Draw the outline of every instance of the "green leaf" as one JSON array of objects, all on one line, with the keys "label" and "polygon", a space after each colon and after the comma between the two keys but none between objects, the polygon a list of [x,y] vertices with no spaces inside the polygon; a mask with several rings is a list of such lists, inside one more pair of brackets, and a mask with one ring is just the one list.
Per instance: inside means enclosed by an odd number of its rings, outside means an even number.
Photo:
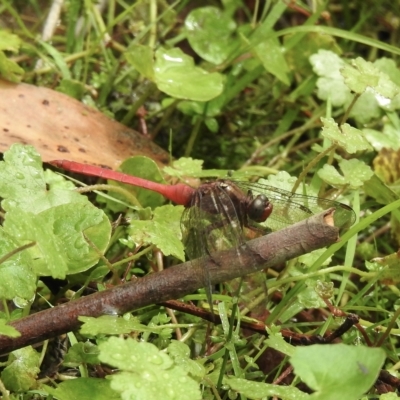
[{"label": "green leaf", "polygon": [[220,115],[221,111],[226,104],[227,100],[226,95],[223,91],[221,94],[210,101],[206,103],[202,102],[188,101],[180,101],[177,106],[180,111],[186,115],[193,116],[198,116],[205,119],[206,126],[209,124],[207,117],[215,117]]},{"label": "green leaf", "polygon": [[9,322],[8,321],[4,319],[0,319],[0,334],[12,338],[16,338],[21,336],[20,332],[18,331],[13,327],[7,324]]},{"label": "green leaf", "polygon": [[199,56],[208,61],[215,64],[221,64],[229,57],[240,44],[233,36],[236,30],[236,24],[229,14],[216,7],[209,6],[196,8],[188,14],[185,20],[185,26],[188,40],[192,48]]},{"label": "green leaf", "polygon": [[155,56],[156,62],[153,61],[154,56],[150,48],[142,45],[135,45],[130,47],[126,55],[127,61],[139,71],[143,75],[156,83],[158,89],[175,98],[192,100],[197,101],[208,101],[216,97],[222,93],[223,87],[223,76],[218,73],[210,73],[194,65],[193,59],[177,48],[168,50],[160,48],[156,52]]},{"label": "green leaf", "polygon": [[167,166],[163,168],[164,172],[171,176],[180,177],[191,176],[195,177],[202,173],[203,160],[199,160],[193,159],[189,157],[181,157],[180,159],[173,161],[171,168]]},{"label": "green leaf", "polygon": [[[20,144],[14,144],[4,154],[4,161],[0,162],[0,195],[3,199],[1,204],[6,211],[10,211],[14,209],[22,209],[36,214],[57,205],[64,204],[71,202],[80,202],[85,203],[85,197],[71,190],[47,190],[42,164],[40,156],[34,148],[30,146],[24,146]],[[69,184],[68,187],[70,189],[74,186]]]},{"label": "green leaf", "polygon": [[375,174],[371,178],[371,179],[365,182],[364,188],[367,195],[375,199],[378,203],[383,204],[388,204],[393,202],[399,199],[398,195],[390,188]]},{"label": "green leaf", "polygon": [[190,374],[194,378],[202,379],[206,375],[206,371],[203,365],[199,362],[195,361],[190,358],[190,348],[186,344],[176,340],[173,340],[168,347],[168,353],[173,360],[175,364],[181,367]]},{"label": "green leaf", "polygon": [[19,36],[2,29],[1,31],[0,29],[0,51],[11,51],[15,53],[18,51],[22,43],[22,41]]},{"label": "green leaf", "polygon": [[220,95],[223,89],[223,76],[217,72],[209,73],[194,65],[193,59],[185,54],[179,48],[175,48],[170,50],[158,49],[156,53],[156,60],[154,68],[155,76],[155,82],[160,90],[175,98],[186,99],[198,101],[208,101]]},{"label": "green leaf", "polygon": [[379,281],[386,285],[397,285],[400,281],[400,262],[399,257],[397,252],[388,255],[384,257],[377,257],[372,259],[371,262],[366,262],[367,269],[370,271],[379,271]]},{"label": "green leaf", "polygon": [[[285,171],[279,171],[277,174],[273,175],[272,174],[268,176],[268,179],[261,179],[257,182],[264,184],[288,191],[292,191],[293,186],[298,178],[292,176]],[[315,196],[317,193],[307,191],[307,195]],[[298,193],[301,193],[303,190],[303,188],[298,189]]]},{"label": "green leaf", "polygon": [[202,169],[203,161],[184,157],[180,158],[172,163],[172,167],[164,167],[163,171],[168,175],[178,177],[187,182],[190,186],[197,187],[200,181],[194,180],[189,181],[187,177],[198,178],[226,178],[230,177],[236,180],[244,179],[249,177],[248,173],[228,170],[214,169],[204,170]]},{"label": "green leaf", "polygon": [[101,363],[98,358],[99,350],[97,346],[88,341],[86,342],[80,342],[76,343],[70,348],[69,348],[68,352],[65,357],[63,363],[64,366],[72,367],[76,367],[84,363],[89,364],[96,365]]},{"label": "green leaf", "polygon": [[20,82],[25,72],[17,63],[13,61],[8,59],[5,54],[1,51],[0,52],[0,76],[5,79],[10,81],[16,83]]},{"label": "green leaf", "polygon": [[33,259],[32,267],[37,275],[50,275],[55,278],[63,279],[68,274],[72,274],[84,271],[98,262],[100,254],[86,241],[84,234],[88,237],[100,251],[104,251],[110,239],[110,224],[108,219],[102,211],[96,208],[87,201],[86,204],[78,203],[63,204],[46,210],[38,214],[16,209],[7,213],[4,225],[5,230],[18,239],[19,243],[36,242],[35,246],[27,250]]},{"label": "green leaf", "polygon": [[400,87],[400,72],[394,60],[389,58],[383,57],[382,58],[375,60],[373,64],[376,67],[382,72],[388,75],[391,81]]},{"label": "green leaf", "polygon": [[370,166],[366,164],[362,161],[357,159],[352,159],[348,160],[344,160],[339,162],[339,166],[349,183],[352,188],[357,188],[361,186],[373,176],[373,172]]},{"label": "green leaf", "polygon": [[[2,206],[7,212],[5,216],[4,229],[14,240],[16,247],[32,242],[36,242],[35,246],[25,250],[31,256],[30,266],[36,274],[50,275],[57,278],[64,278],[66,274],[70,274],[85,271],[96,263],[100,257],[98,253],[106,250],[111,234],[111,225],[105,214],[90,203],[87,198],[74,191],[64,189],[57,183],[48,190],[41,165],[40,157],[33,147],[15,144],[4,155],[4,161],[0,163],[0,195],[3,199]],[[92,247],[91,242],[96,246],[97,250]],[[91,243],[87,243],[86,236]]]},{"label": "green leaf", "polygon": [[[283,46],[286,50],[284,54],[290,71],[294,71],[303,76],[310,76],[312,73],[312,63],[310,57],[316,54],[321,50],[328,51],[328,50],[334,54],[341,54],[342,50],[338,45],[334,37],[330,35],[318,32],[307,32],[309,33],[299,35],[295,34],[288,34],[283,37]],[[296,40],[298,44],[293,45]],[[324,61],[322,56],[322,62]]]},{"label": "green leaf", "polygon": [[318,294],[315,289],[318,279],[316,278],[311,278],[304,281],[307,286],[298,296],[298,301],[301,306],[306,309],[313,308],[322,308],[326,304],[321,298]]},{"label": "green leaf", "polygon": [[373,129],[366,128],[362,130],[365,137],[372,146],[375,151],[379,151],[385,148],[396,150],[400,149],[400,131],[393,126],[393,125],[389,123],[385,123],[382,131],[378,131]]},{"label": "green leaf", "polygon": [[295,351],[295,347],[288,343],[284,340],[281,333],[274,328],[273,329],[267,328],[268,335],[268,339],[265,340],[265,343],[270,347],[278,351],[283,354],[290,356],[293,355],[294,351]]},{"label": "green leaf", "polygon": [[62,79],[60,83],[56,88],[56,90],[78,100],[81,100],[85,92],[85,86],[80,82],[76,80],[72,79]]},{"label": "green leaf", "polygon": [[355,189],[360,187],[373,176],[373,172],[371,168],[362,161],[356,159],[344,160],[339,163],[339,166],[343,173],[342,176],[333,166],[325,164],[322,169],[318,170],[318,176],[333,187],[339,187],[347,185]]},{"label": "green leaf", "polygon": [[388,99],[393,99],[399,92],[400,88],[390,80],[389,76],[380,70],[370,62],[366,61],[360,57],[352,61],[352,66],[345,65],[341,72],[348,87],[354,92],[360,94],[364,92],[369,88],[372,88],[376,94]]},{"label": "green leaf", "polygon": [[45,50],[53,59],[56,65],[60,71],[64,79],[71,79],[71,73],[67,64],[63,56],[55,47],[48,43],[43,41],[39,41],[40,44]]},{"label": "green leaf", "polygon": [[121,396],[113,390],[112,391],[110,381],[104,379],[90,378],[80,378],[58,383],[56,388],[44,385],[41,386],[47,393],[59,400],[69,400],[73,399],[86,400],[121,400]]},{"label": "green leaf", "polygon": [[247,174],[234,171],[232,176],[228,174],[232,171],[219,169],[203,169],[203,160],[196,160],[190,157],[182,157],[172,163],[172,167],[164,167],[164,172],[169,175],[177,177],[189,183],[189,185],[195,187],[199,185],[199,181],[190,182],[187,177],[198,178],[226,178],[230,176],[236,180],[243,179],[243,176],[249,177]]},{"label": "green leaf", "polygon": [[161,394],[164,400],[194,400],[202,398],[198,385],[187,373],[182,367],[176,366],[170,357],[152,344],[144,342],[138,342],[129,338],[125,340],[120,338],[111,337],[106,341],[100,344],[99,347],[101,352],[99,357],[101,361],[106,363],[121,370],[119,373],[109,376],[112,388],[121,394],[122,398],[126,400],[135,399],[158,400]]},{"label": "green leaf", "polygon": [[125,53],[125,57],[130,64],[142,75],[148,79],[154,82],[154,60],[153,53],[152,49],[148,46],[137,44],[132,44]]},{"label": "green leaf", "polygon": [[82,335],[94,337],[100,335],[116,335],[125,334],[129,333],[133,331],[137,331],[141,332],[148,331],[153,332],[153,330],[144,325],[140,323],[139,319],[135,318],[127,319],[118,316],[112,315],[104,315],[97,318],[80,316],[79,320],[84,323],[80,329],[80,332]]},{"label": "green leaf", "polygon": [[[13,299],[16,297],[20,297],[26,300],[32,299],[35,294],[36,288],[36,275],[32,269],[32,258],[27,249],[15,254],[11,257],[5,259],[0,265],[0,295],[1,299]],[[0,258],[4,257],[19,247],[18,241],[14,239],[12,235],[4,230],[3,227],[0,227]]]},{"label": "green leaf", "polygon": [[339,128],[338,124],[331,118],[321,118],[322,123],[323,121],[322,136],[325,138],[330,140],[331,142],[344,148],[348,153],[353,154],[359,151],[372,150],[372,148],[368,142],[365,138],[362,131],[352,127],[348,124],[344,124]]},{"label": "green leaf", "polygon": [[350,102],[353,97],[339,70],[345,66],[344,62],[338,55],[331,51],[323,50],[319,50],[318,53],[311,55],[309,59],[314,71],[319,77],[317,81],[318,97],[322,100],[330,100],[333,106],[340,107]]},{"label": "green leaf", "polygon": [[[307,267],[311,267],[320,257],[325,251],[325,249],[318,249],[311,252],[298,257],[298,263],[303,266]],[[330,259],[332,258],[327,258],[321,265],[326,266],[330,264],[332,260]]]},{"label": "green leaf", "polygon": [[391,393],[386,393],[382,394],[379,396],[379,400],[396,400],[398,399],[398,395],[396,393],[390,392]]},{"label": "green leaf", "polygon": [[224,378],[224,383],[230,386],[231,389],[249,399],[258,399],[270,397],[276,397],[283,400],[305,400],[310,398],[309,395],[292,386],[282,386],[256,382],[244,379],[232,377]]},{"label": "green leaf", "polygon": [[10,51],[16,53],[19,49],[22,42],[20,38],[16,35],[11,33],[4,30],[0,30],[0,76],[12,82],[16,82],[17,83],[21,81],[22,77],[25,72],[16,62],[11,60],[5,55],[3,51]]},{"label": "green leaf", "polygon": [[183,210],[183,206],[177,206],[168,205],[157,208],[154,212],[152,220],[146,220],[142,221],[136,220],[131,221],[128,232],[131,238],[135,243],[148,244],[153,244],[157,246],[164,255],[172,255],[183,261],[185,260],[183,244],[180,240],[181,236],[180,221]]},{"label": "green leaf", "polygon": [[[199,116],[203,117],[205,116],[216,115],[211,112],[210,111],[208,105],[209,107],[210,102],[204,103],[205,102],[190,101],[186,101],[184,100],[179,102],[177,106],[178,110],[182,112],[184,114],[190,116]],[[219,113],[220,109],[216,111]]]},{"label": "green leaf", "polygon": [[383,72],[376,66],[361,59],[352,60],[354,67],[347,64],[337,55],[331,51],[321,50],[316,54],[312,55],[310,59],[314,72],[320,77],[317,81],[318,93],[318,97],[325,101],[329,99],[334,107],[348,107],[354,97],[351,93],[351,90],[361,95],[353,106],[349,115],[361,123],[366,123],[374,118],[378,118],[382,112],[381,108],[390,109],[395,109],[397,104],[396,99],[400,97],[399,92],[400,88]]},{"label": "green leaf", "polygon": [[379,348],[369,348],[362,346],[353,346],[342,344],[337,344],[333,345],[315,345],[303,347],[297,347],[295,352],[290,361],[294,368],[295,373],[315,392],[309,399],[318,400],[357,399],[371,387],[377,378],[385,357],[385,352]]},{"label": "green leaf", "polygon": [[218,120],[214,118],[206,118],[204,121],[204,122],[207,127],[211,132],[216,133],[218,132],[219,128]]},{"label": "green leaf", "polygon": [[1,379],[8,390],[17,392],[20,391],[26,391],[36,385],[36,381],[37,375],[40,371],[39,367],[40,355],[30,346],[12,352],[9,357],[10,364],[1,372]]},{"label": "green leaf", "polygon": [[368,90],[362,94],[357,100],[352,108],[349,116],[356,119],[360,124],[365,124],[374,119],[379,118],[382,113],[382,110],[377,100],[380,96],[376,96],[373,92]]},{"label": "green leaf", "polygon": [[278,38],[270,38],[258,44],[258,45],[253,48],[253,51],[262,63],[265,69],[286,85],[290,85],[289,73],[289,69],[283,54]]}]

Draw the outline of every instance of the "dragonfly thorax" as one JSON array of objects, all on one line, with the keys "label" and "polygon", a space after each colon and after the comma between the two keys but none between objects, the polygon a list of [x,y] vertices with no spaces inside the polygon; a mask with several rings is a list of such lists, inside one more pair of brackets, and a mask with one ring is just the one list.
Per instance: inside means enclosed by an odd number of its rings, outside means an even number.
[{"label": "dragonfly thorax", "polygon": [[241,222],[241,226],[247,226],[247,218],[255,222],[260,223],[266,221],[271,214],[273,209],[273,206],[268,197],[263,194],[259,194],[255,197],[250,189],[247,194],[239,187],[231,181],[221,181],[218,182],[220,188],[222,189],[228,194],[231,201],[232,202]]}]

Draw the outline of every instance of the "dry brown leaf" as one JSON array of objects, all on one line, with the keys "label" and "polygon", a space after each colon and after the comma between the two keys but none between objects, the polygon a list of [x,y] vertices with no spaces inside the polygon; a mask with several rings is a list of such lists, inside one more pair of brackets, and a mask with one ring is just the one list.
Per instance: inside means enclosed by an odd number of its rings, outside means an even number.
[{"label": "dry brown leaf", "polygon": [[105,166],[116,169],[123,160],[133,155],[146,155],[161,165],[165,165],[168,161],[168,154],[138,132],[110,119],[100,112],[91,108],[64,94],[50,89],[22,83],[16,84],[0,79],[0,151],[4,152],[13,143],[20,143],[33,145],[40,153],[44,161],[49,161],[55,159],[66,159],[74,161]]}]

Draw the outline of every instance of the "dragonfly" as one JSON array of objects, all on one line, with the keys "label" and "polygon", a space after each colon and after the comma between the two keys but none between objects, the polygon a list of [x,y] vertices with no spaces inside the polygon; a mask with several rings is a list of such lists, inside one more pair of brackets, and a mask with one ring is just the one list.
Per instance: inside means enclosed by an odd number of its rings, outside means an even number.
[{"label": "dragonfly", "polygon": [[347,228],[355,222],[355,214],[352,208],[342,203],[327,199],[297,194],[262,183],[240,182],[229,179],[221,179],[203,183],[197,189],[182,183],[171,185],[163,184],[99,167],[66,160],[54,160],[49,164],[65,170],[90,176],[112,180],[157,192],[174,203],[185,207],[181,220],[182,239],[188,259],[201,264],[202,278],[208,302],[212,311],[212,286],[209,271],[204,260],[206,256],[210,256],[217,251],[235,248],[239,261],[249,233],[259,235],[271,232],[300,221],[331,207],[335,209],[334,218],[335,226],[341,229]]}]

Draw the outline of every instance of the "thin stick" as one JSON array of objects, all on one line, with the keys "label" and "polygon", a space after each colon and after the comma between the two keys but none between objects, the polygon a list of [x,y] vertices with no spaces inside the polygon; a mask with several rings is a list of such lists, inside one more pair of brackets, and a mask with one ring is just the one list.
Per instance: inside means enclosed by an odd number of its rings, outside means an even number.
[{"label": "thin stick", "polygon": [[[0,335],[0,354],[8,352],[79,328],[81,324],[78,317],[83,316],[97,317],[106,314],[122,314],[145,306],[179,298],[194,291],[203,286],[203,273],[200,267],[195,266],[199,264],[187,262],[153,274],[149,274],[143,278],[63,304],[11,322],[10,325],[16,328],[22,335],[16,339]],[[241,260],[238,260],[236,248],[216,253],[204,260],[209,269],[212,285],[276,265],[314,250],[335,243],[338,238],[338,228],[332,226],[334,208],[318,214],[280,231],[249,241],[243,249]]]}]

